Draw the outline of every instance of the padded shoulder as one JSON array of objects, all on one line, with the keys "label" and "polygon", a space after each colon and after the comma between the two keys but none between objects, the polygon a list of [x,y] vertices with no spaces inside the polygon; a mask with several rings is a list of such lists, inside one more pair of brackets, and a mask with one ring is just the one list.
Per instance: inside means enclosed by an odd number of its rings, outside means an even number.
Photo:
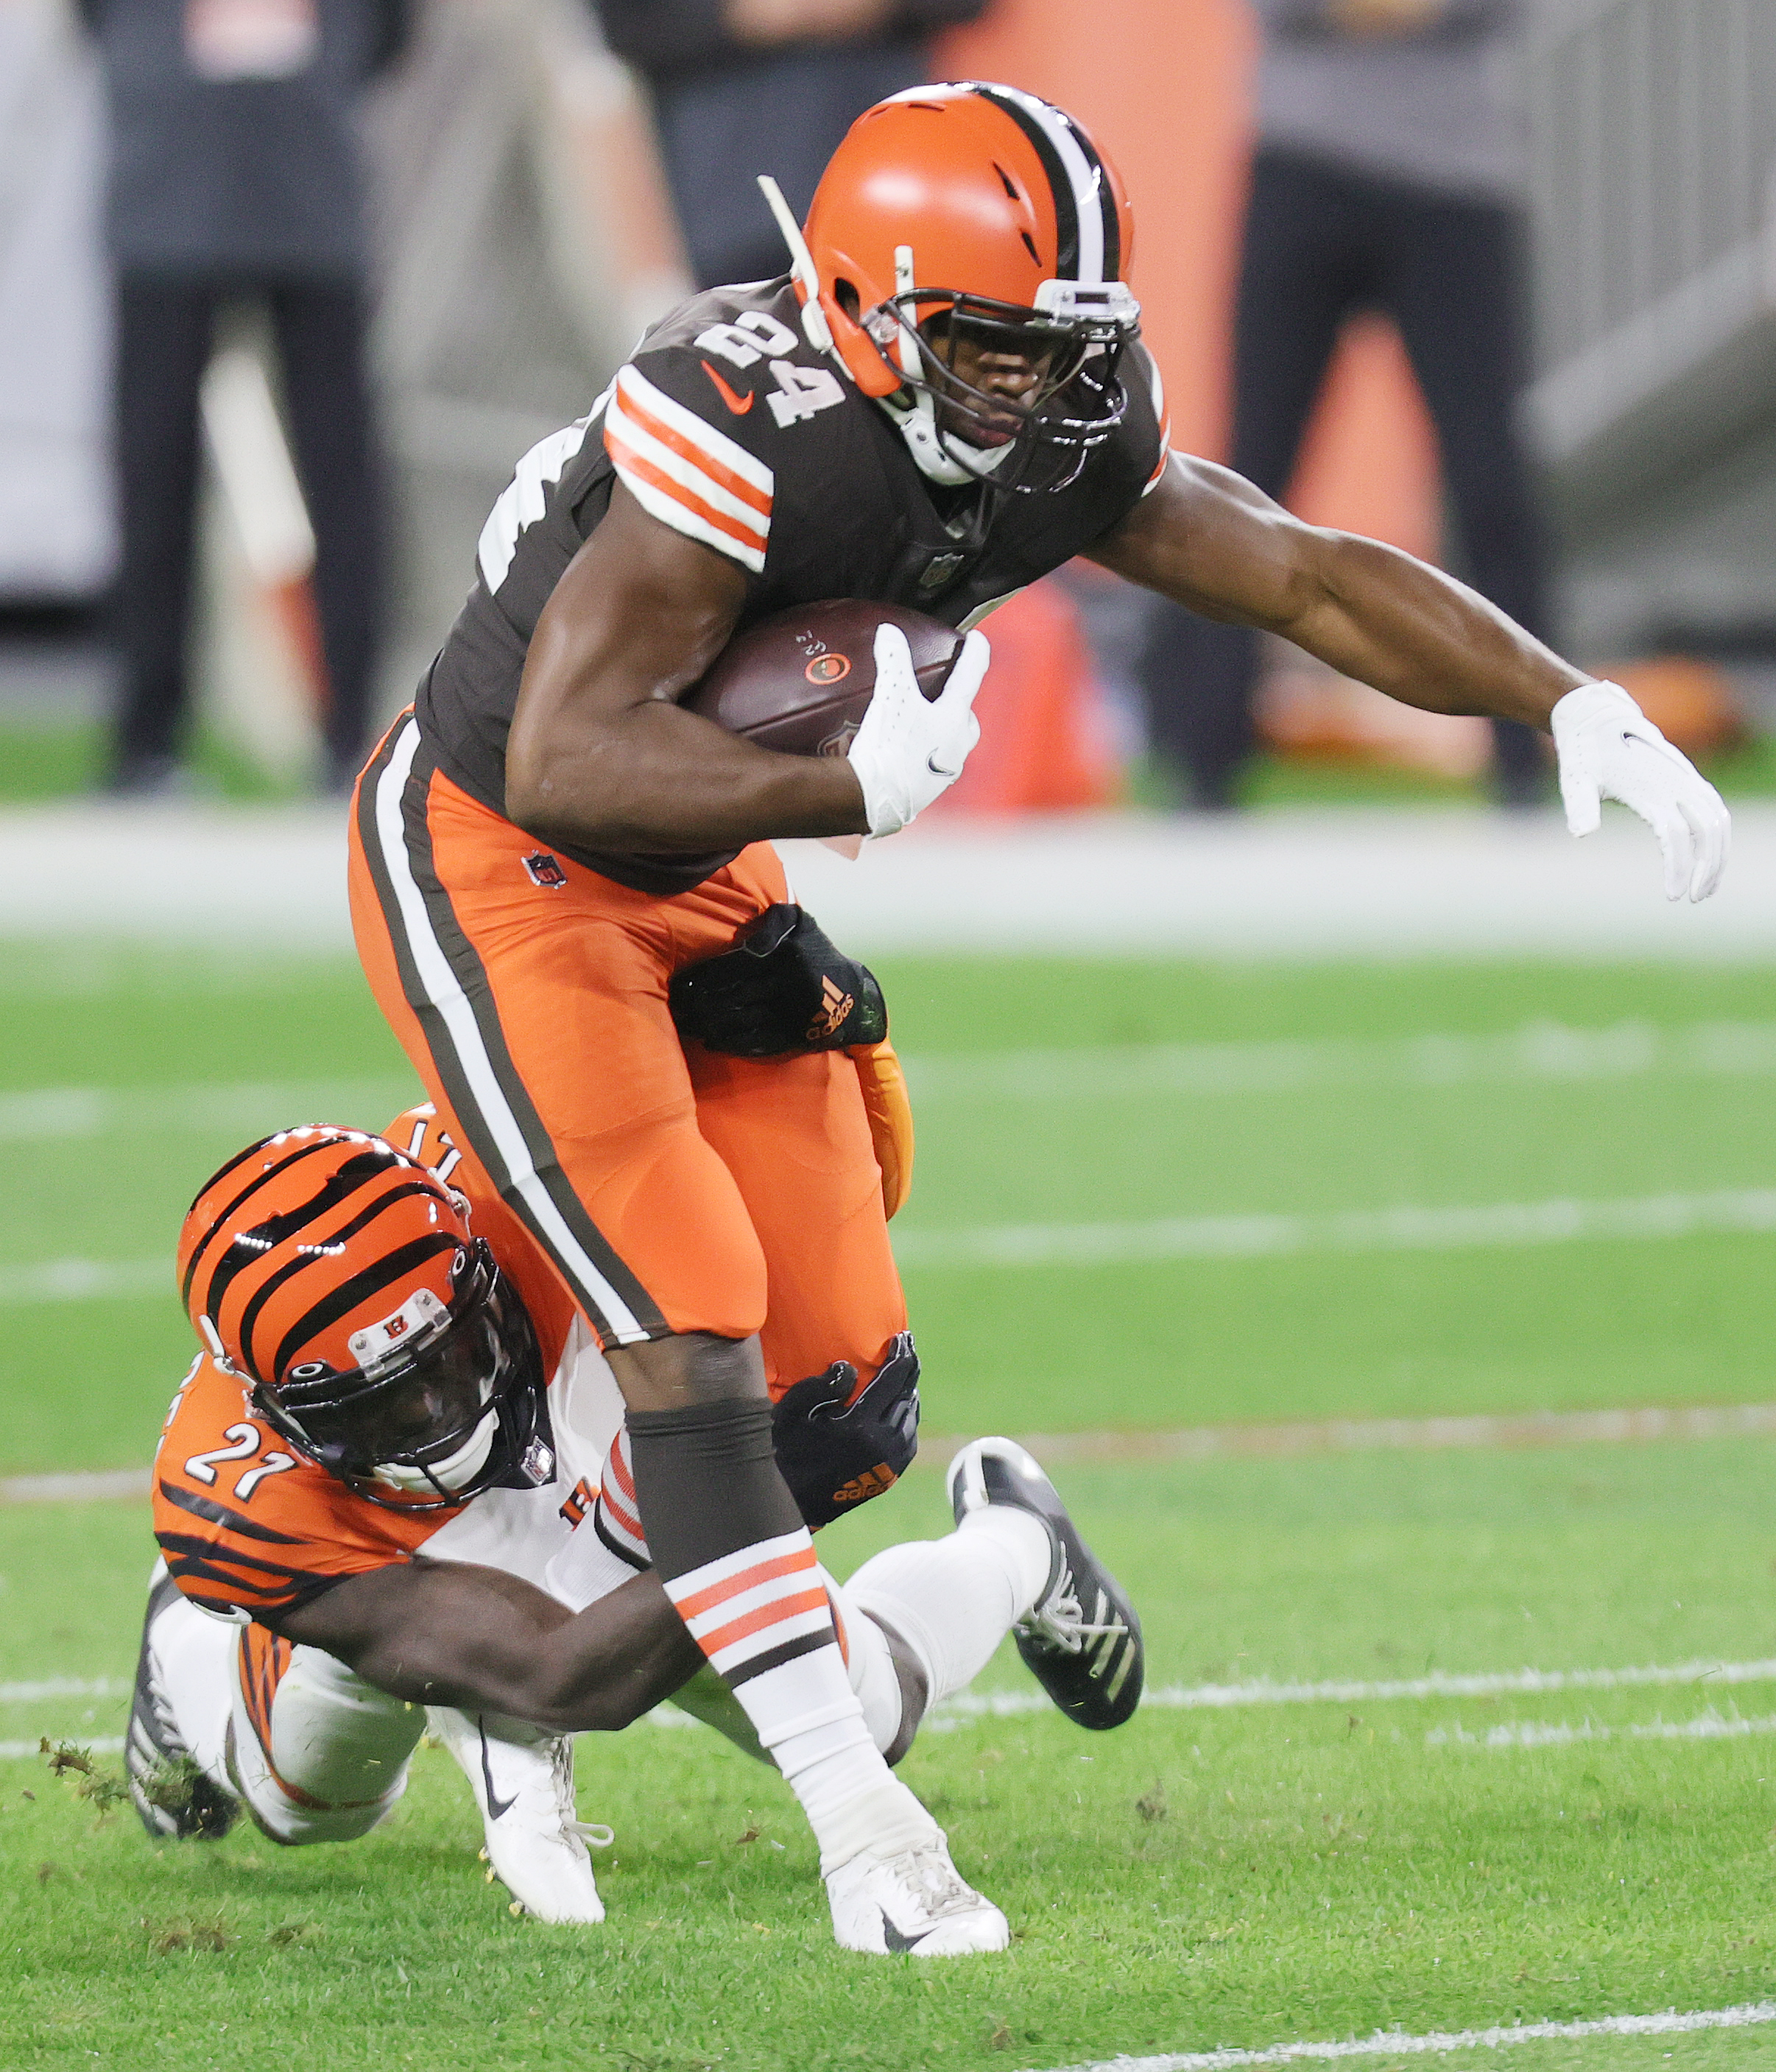
[{"label": "padded shoulder", "polygon": [[764,571],[783,470],[820,470],[825,442],[804,430],[830,409],[867,405],[803,335],[796,293],[786,280],[717,290],[690,300],[650,333],[616,380],[604,422],[604,444],[619,477],[652,516],[722,552],[756,575]]},{"label": "padded shoulder", "polygon": [[297,1457],[245,1406],[241,1383],[205,1358],[196,1363],[176,1398],[161,1441],[154,1471],[154,1527],[171,1576],[185,1595],[207,1610],[228,1618],[291,1610],[344,1577],[403,1560],[434,1534],[453,1511],[404,1515],[357,1498],[314,1462]]}]

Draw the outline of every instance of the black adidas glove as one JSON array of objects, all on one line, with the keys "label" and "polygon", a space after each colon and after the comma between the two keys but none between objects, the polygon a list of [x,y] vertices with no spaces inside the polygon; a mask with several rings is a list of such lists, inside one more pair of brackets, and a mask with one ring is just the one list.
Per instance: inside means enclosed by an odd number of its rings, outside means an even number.
[{"label": "black adidas glove", "polygon": [[856,1370],[845,1361],[794,1385],[773,1407],[773,1437],[776,1462],[809,1529],[816,1530],[890,1488],[917,1453],[919,1363],[910,1332],[894,1339],[887,1361],[853,1404],[847,1401],[857,1380]]},{"label": "black adidas glove", "polygon": [[880,985],[865,966],[842,954],[800,906],[779,902],[767,909],[730,951],[686,966],[674,974],[668,987],[670,1010],[681,1039],[697,1041],[710,1050],[740,1057],[762,1058],[878,1043],[887,1036],[887,1014]]}]

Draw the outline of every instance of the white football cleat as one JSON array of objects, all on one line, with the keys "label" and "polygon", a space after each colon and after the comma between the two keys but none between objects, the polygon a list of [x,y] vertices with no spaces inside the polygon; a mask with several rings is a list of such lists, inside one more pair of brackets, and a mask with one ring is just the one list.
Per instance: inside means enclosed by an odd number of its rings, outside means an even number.
[{"label": "white football cleat", "polygon": [[469,1780],[483,1819],[490,1871],[512,1892],[516,1910],[549,1923],[591,1925],[606,1918],[586,1845],[606,1848],[615,1838],[610,1827],[578,1820],[575,1807],[572,1738],[549,1737],[501,1718],[490,1734],[484,1716],[434,1707],[429,1721]]},{"label": "white football cleat", "polygon": [[866,1848],[825,1877],[836,1938],[841,1947],[872,1954],[908,1954],[921,1957],[949,1956],[1003,1951],[1009,1942],[1009,1922],[999,1909],[964,1882],[950,1860],[945,1836],[938,1830],[930,1840],[886,1856]]}]

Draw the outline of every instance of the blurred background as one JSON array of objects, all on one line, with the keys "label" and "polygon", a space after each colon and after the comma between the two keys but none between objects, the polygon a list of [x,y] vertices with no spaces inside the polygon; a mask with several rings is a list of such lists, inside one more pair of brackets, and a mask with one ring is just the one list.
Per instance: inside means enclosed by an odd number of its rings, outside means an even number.
[{"label": "blurred background", "polygon": [[[1064,101],[1120,160],[1138,212],[1134,277],[1181,447],[1231,458],[1304,513],[1441,559],[1593,669],[1618,675],[1733,798],[1736,850],[1721,894],[1700,909],[1667,907],[1646,832],[1618,811],[1589,843],[1567,837],[1539,738],[1415,711],[1076,565],[996,614],[982,745],[940,806],[856,864],[794,844],[798,895],[885,976],[926,1124],[919,1190],[895,1235],[932,1360],[934,1429],[1763,1399],[1772,1114],[1748,1098],[1775,1063],[1776,648],[1776,9],[1753,0],[0,0],[0,1133],[14,1182],[0,1211],[0,1474],[67,1460],[69,1401],[103,1391],[73,1465],[139,1465],[188,1334],[164,1281],[171,1231],[202,1175],[247,1137],[308,1115],[378,1127],[413,1091],[355,966],[343,896],[343,796],[373,731],[405,701],[466,594],[481,524],[520,454],[586,409],[644,327],[699,282],[759,276],[779,251],[752,174],[771,170],[799,208],[860,108],[929,74],[1006,79]],[[1347,1258],[1345,1214],[1456,1216],[1460,1244]],[[1307,1218],[1300,1262],[1243,1252],[1250,1218]],[[1154,1400],[1132,1409],[1124,1376],[1139,1363]]]},{"label": "blurred background", "polygon": [[[479,526],[521,451],[586,407],[643,327],[692,285],[777,265],[750,175],[768,165],[804,191],[857,107],[922,75],[1002,78],[1065,102],[1118,158],[1137,205],[1136,282],[1183,448],[1239,462],[1308,518],[1371,532],[1453,566],[1594,669],[1614,672],[1733,794],[1776,787],[1776,15],[1754,0],[1126,0],[1090,12],[1050,0],[0,0],[0,800],[38,800],[101,791],[272,800],[339,790],[371,730],[404,703],[465,594]],[[1227,653],[1204,627],[1083,569],[1045,584],[998,618],[987,745],[943,811],[960,816],[1117,805],[1157,812],[1335,800],[1534,800],[1548,791],[1539,744],[1495,745],[1482,723],[1409,713],[1279,648]],[[272,107],[258,182],[218,202],[239,161],[201,97]],[[193,469],[189,634],[179,677],[180,483]]]},{"label": "blurred background", "polygon": [[[1771,0],[0,0],[0,1764],[19,1946],[8,2017],[30,2026],[0,2061],[88,2063],[113,2029],[117,2064],[209,2062],[245,1986],[271,2049],[319,2023],[341,2062],[393,2062],[431,2005],[450,2026],[432,2062],[541,2063],[545,1989],[438,1881],[445,1828],[397,1822],[358,1852],[271,1851],[247,1836],[191,1864],[45,1781],[40,1737],[121,1749],[151,1556],[144,1498],[169,1393],[195,1350],[174,1283],[173,1242],[186,1204],[224,1160],[308,1120],[385,1127],[419,1092],[370,997],[351,942],[342,793],[372,732],[411,696],[472,578],[477,536],[515,462],[586,411],[642,330],[698,281],[754,278],[780,266],[753,174],[804,204],[826,154],[861,107],[925,76],[1007,80],[1066,105],[1120,162],[1138,222],[1136,285],[1177,443],[1232,462],[1307,516],[1444,561],[1577,659],[1621,679],[1726,790],[1734,853],[1720,892],[1700,908],[1667,906],[1653,842],[1613,808],[1595,839],[1566,834],[1541,743],[1392,705],[1285,648],[1227,634],[1082,567],[1063,571],[997,615],[980,748],[939,808],[855,862],[789,844],[798,896],[882,975],[921,1137],[911,1198],[893,1226],[923,1361],[923,1470],[822,1544],[844,1573],[874,1542],[945,1523],[946,1436],[1026,1434],[1129,1585],[1152,1647],[1149,1687],[1336,1679],[1341,1703],[1264,1715],[1153,1708],[1099,1769],[1013,1762],[1041,1725],[933,1738],[947,1823],[983,1822],[1018,1910],[1075,1885],[1143,1973],[1037,1932],[1014,2002],[952,1995],[955,2044],[921,2063],[1033,2062],[1213,2041],[1721,2004],[1768,1989],[1756,1868],[1769,1861],[1768,1716],[1733,1708],[1776,1663],[1776,1392],[1768,1293],[1776,1239],[1776,5]],[[890,2062],[894,2021],[798,2056],[755,2033],[766,1975],[643,1938],[587,2021],[584,1971],[557,1967],[577,2065]],[[587,1809],[625,1823],[623,1872],[664,1914],[757,1838],[751,1781],[686,1790],[668,1818],[629,1748],[582,1746]],[[1498,1676],[1498,1709],[1364,1700],[1437,1672]],[[473,1878],[478,1822],[438,1760],[410,1805],[453,1823],[450,1849]],[[403,1967],[374,1955],[379,1894],[394,1905]]]}]

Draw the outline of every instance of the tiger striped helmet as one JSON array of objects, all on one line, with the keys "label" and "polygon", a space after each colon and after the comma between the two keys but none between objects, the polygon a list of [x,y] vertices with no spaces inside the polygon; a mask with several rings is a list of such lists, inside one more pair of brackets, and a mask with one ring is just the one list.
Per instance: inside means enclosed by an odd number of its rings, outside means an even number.
[{"label": "tiger striped helmet", "polygon": [[186,1310],[214,1359],[241,1378],[253,1408],[306,1456],[376,1502],[458,1503],[517,1468],[521,1480],[546,1481],[553,1472],[536,1339],[521,1301],[468,1226],[462,1202],[421,1166],[382,1139],[360,1131],[315,1124],[281,1132],[249,1147],[206,1182],[183,1222],[177,1264]]},{"label": "tiger striped helmet", "polygon": [[[1074,479],[1087,448],[1108,436],[1126,408],[1115,369],[1121,349],[1138,335],[1140,306],[1127,283],[1135,234],[1132,212],[1116,168],[1076,120],[1038,97],[1005,85],[968,82],[910,88],[866,110],[842,141],[818,184],[796,259],[799,292],[816,302],[835,352],[863,393],[909,411],[948,405],[951,421],[1004,422],[1008,404],[971,388],[956,374],[944,343],[971,331],[987,346],[1046,358],[1042,387],[1022,406],[1023,463],[1012,487],[1055,488]],[[1043,445],[1073,453],[1072,472],[1033,479],[1028,462]],[[996,462],[973,471],[1005,479]]]}]

